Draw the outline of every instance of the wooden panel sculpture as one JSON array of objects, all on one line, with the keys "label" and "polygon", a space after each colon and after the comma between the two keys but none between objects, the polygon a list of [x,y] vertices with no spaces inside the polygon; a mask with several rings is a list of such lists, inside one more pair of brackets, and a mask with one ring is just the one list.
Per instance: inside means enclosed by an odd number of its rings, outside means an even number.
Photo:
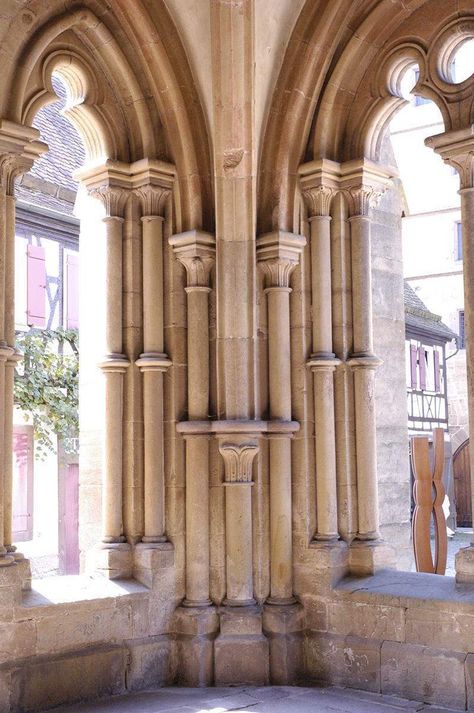
[{"label": "wooden panel sculpture", "polygon": [[[421,436],[412,438],[412,461],[415,480],[414,487],[415,508],[412,526],[414,553],[417,571],[430,573],[445,574],[447,557],[447,538],[446,521],[442,507],[445,496],[445,491],[443,482],[444,458],[444,429],[434,429],[433,434],[434,468],[431,469],[428,437]],[[435,556],[433,561],[430,538],[431,520],[433,514],[435,537]]]}]

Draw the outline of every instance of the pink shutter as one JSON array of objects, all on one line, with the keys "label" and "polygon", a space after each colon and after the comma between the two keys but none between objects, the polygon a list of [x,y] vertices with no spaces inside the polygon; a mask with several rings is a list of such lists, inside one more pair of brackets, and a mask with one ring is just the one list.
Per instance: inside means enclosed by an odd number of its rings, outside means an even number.
[{"label": "pink shutter", "polygon": [[66,308],[66,326],[70,329],[76,329],[79,325],[79,273],[79,259],[78,255],[68,253],[66,260],[67,281]]},{"label": "pink shutter", "polygon": [[416,345],[410,344],[410,362],[411,384],[411,388],[416,390],[418,385],[417,368],[417,349]]},{"label": "pink shutter", "polygon": [[421,391],[426,389],[426,365],[425,350],[421,345],[418,350],[419,374],[419,383]]},{"label": "pink shutter", "polygon": [[28,245],[27,250],[27,322],[29,326],[46,327],[46,276],[45,253],[44,248],[32,245]]},{"label": "pink shutter", "polygon": [[439,353],[435,348],[434,353],[434,379],[435,391],[438,392],[440,391],[440,362]]},{"label": "pink shutter", "polygon": [[14,426],[13,442],[13,542],[30,541],[33,535],[33,476],[34,466],[33,443],[33,426]]}]

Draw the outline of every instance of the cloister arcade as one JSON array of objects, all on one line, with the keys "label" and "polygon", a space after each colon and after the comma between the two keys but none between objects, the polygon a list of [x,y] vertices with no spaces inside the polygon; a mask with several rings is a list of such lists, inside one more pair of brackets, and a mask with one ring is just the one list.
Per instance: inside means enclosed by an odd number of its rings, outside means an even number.
[{"label": "cloister arcade", "polygon": [[[471,0],[302,0],[274,5],[266,1],[152,2],[145,0],[5,0],[0,15],[0,395],[0,440],[3,462],[0,484],[0,711],[28,711],[123,690],[179,682],[187,685],[282,684],[319,680],[474,710],[474,543],[456,556],[456,580],[394,569],[409,518],[403,356],[399,209],[393,184],[395,169],[384,162],[384,142],[391,117],[405,102],[400,87],[405,70],[417,63],[420,76],[414,92],[438,104],[446,129],[427,143],[460,173],[470,427],[474,427],[474,75],[455,85],[450,67],[458,46],[474,36],[474,10]],[[85,196],[81,232],[81,406],[80,535],[83,576],[32,588],[27,561],[11,544],[13,370],[21,355],[15,352],[13,266],[16,180],[47,148],[31,125],[38,108],[54,100],[52,73],[59,74],[68,91],[67,114],[82,136],[88,160],[78,175]],[[395,519],[406,523],[399,533],[378,509],[392,485]],[[269,12],[275,37],[267,39],[266,18]]]}]

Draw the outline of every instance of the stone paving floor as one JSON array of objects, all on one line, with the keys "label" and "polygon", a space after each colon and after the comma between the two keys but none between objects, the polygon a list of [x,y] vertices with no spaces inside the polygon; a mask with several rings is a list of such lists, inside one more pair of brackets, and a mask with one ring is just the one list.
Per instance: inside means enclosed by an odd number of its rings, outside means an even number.
[{"label": "stone paving floor", "polygon": [[281,687],[274,686],[257,688],[249,687],[193,689],[189,688],[166,688],[115,697],[97,702],[56,708],[49,713],[238,713],[392,713],[423,711],[427,713],[447,713],[448,709],[436,707],[413,701],[408,701],[394,697],[338,688],[325,688]]}]

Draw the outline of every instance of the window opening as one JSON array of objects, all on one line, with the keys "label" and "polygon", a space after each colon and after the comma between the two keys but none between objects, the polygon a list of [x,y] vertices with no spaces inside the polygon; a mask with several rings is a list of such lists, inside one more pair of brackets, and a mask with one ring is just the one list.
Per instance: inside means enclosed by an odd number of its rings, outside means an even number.
[{"label": "window opening", "polygon": [[85,153],[81,138],[62,112],[66,102],[66,90],[60,78],[53,74],[53,87],[59,100],[40,109],[33,122],[50,150],[36,162],[31,171],[20,178],[16,185],[17,215],[15,246],[15,318],[18,350],[25,356],[16,370],[15,381],[13,505],[14,541],[21,542],[21,550],[30,560],[34,577],[62,574],[76,574],[79,570],[78,520],[78,474],[79,440],[78,436],[79,226],[75,213],[77,185],[71,174],[84,163]]},{"label": "window opening", "polygon": [[[450,542],[447,575],[454,576],[454,553],[466,544],[464,532],[457,527],[456,497],[452,468],[452,457],[457,445],[458,434],[468,427],[466,365],[464,347],[464,297],[462,267],[462,231],[458,174],[423,143],[426,137],[444,132],[444,124],[438,107],[431,101],[413,94],[420,77],[418,66],[411,65],[401,79],[401,93],[408,103],[392,119],[390,127],[391,145],[400,176],[403,200],[402,235],[405,284],[405,342],[408,431],[410,436],[431,432],[439,426],[445,430],[446,461],[444,480],[448,497],[444,505],[449,531],[454,536]],[[460,82],[472,73],[474,65],[474,42],[465,42],[456,53],[450,69],[456,81]]]}]

